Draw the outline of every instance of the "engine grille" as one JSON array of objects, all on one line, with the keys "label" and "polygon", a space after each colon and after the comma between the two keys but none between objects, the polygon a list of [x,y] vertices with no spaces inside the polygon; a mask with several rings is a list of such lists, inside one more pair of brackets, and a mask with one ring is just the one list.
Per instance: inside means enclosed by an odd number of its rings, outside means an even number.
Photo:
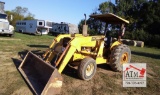
[{"label": "engine grille", "polygon": [[9,23],[5,22],[0,22],[0,29],[4,29],[5,30],[9,29]]}]

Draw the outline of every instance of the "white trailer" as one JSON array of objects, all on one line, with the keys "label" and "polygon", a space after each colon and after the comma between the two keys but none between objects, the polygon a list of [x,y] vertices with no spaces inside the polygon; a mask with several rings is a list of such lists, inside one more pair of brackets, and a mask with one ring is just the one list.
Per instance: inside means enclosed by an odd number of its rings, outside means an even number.
[{"label": "white trailer", "polygon": [[48,34],[50,28],[52,28],[52,22],[44,20],[20,20],[16,22],[16,31],[19,32],[33,34]]},{"label": "white trailer", "polygon": [[62,23],[53,23],[52,25],[52,29],[50,29],[50,33],[53,35],[64,34],[74,34],[79,33],[78,27],[76,25],[68,23],[60,22]]}]

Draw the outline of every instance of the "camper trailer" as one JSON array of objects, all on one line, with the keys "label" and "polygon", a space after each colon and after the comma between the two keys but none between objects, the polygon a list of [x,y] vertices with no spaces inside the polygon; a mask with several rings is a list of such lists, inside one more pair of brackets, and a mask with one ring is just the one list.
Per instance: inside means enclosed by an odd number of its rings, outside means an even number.
[{"label": "camper trailer", "polygon": [[53,35],[64,34],[74,34],[79,33],[78,27],[76,25],[68,23],[60,22],[62,23],[53,23],[52,25],[52,29],[50,29],[50,33]]},{"label": "camper trailer", "polygon": [[19,32],[23,33],[36,34],[48,34],[50,28],[52,28],[52,22],[44,20],[19,20],[21,21],[17,21],[16,24],[16,31]]},{"label": "camper trailer", "polygon": [[[5,2],[1,2],[0,0],[0,34],[6,34],[10,36],[11,38],[14,34],[14,27],[11,25],[9,23],[7,14],[4,12],[4,6]],[[14,18],[11,16],[10,19],[11,20]]]}]

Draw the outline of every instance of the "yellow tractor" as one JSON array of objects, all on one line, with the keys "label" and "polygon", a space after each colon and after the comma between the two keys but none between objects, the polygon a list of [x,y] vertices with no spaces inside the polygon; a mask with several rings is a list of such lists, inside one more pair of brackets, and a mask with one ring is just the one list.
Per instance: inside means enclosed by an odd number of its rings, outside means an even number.
[{"label": "yellow tractor", "polygon": [[[31,52],[28,52],[21,64],[20,63],[19,70],[20,72],[35,94],[40,95],[48,95],[59,94],[62,86],[63,80],[61,74],[65,68],[67,64],[73,66],[77,66],[78,68],[77,72],[79,77],[84,80],[90,80],[94,76],[96,72],[97,64],[109,64],[114,71],[122,71],[122,65],[126,63],[129,63],[131,59],[131,52],[128,46],[119,41],[112,42],[112,41],[105,40],[106,36],[103,35],[99,36],[89,36],[87,33],[87,27],[86,23],[83,27],[83,33],[81,34],[61,34],[55,38],[49,47],[43,55],[43,57],[41,58]],[[109,14],[90,15],[91,18],[97,19],[107,23],[116,24],[121,24],[125,23],[126,24],[130,22],[126,20],[111,13],[107,13]]]}]

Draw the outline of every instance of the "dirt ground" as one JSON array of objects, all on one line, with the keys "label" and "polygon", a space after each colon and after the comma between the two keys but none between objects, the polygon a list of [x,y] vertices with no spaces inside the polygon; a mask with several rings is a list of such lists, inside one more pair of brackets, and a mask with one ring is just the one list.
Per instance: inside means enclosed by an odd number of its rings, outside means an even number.
[{"label": "dirt ground", "polygon": [[[94,95],[100,95],[104,93],[105,90],[106,91],[113,92],[113,91],[112,87],[117,86],[115,85],[122,86],[121,75],[119,72],[114,72],[110,69],[108,65],[99,65],[97,70],[96,74],[92,80],[88,81],[81,80],[77,75],[77,72],[68,66],[62,75],[64,80],[61,94],[64,95]],[[0,63],[0,94],[7,95],[31,95],[33,94],[24,81],[18,70],[18,66],[19,66],[22,60],[20,55],[16,54],[12,52],[6,52],[0,51],[0,60],[4,63]],[[114,81],[109,78],[110,77],[115,77],[116,79]],[[111,83],[114,82],[114,85]],[[123,95],[125,94],[124,92]],[[11,57],[12,55],[12,59]],[[103,89],[104,91],[102,91]],[[105,89],[106,88],[108,89]]]},{"label": "dirt ground", "polygon": [[[21,76],[18,71],[16,65],[15,63],[14,65],[14,61],[17,61],[14,59],[18,59],[19,57],[18,55],[13,53],[14,52],[6,52],[0,51],[0,77],[1,75],[0,80],[0,94],[3,95],[23,95],[21,94],[26,95],[32,95],[32,94],[28,88],[25,84],[21,77]],[[18,66],[19,63],[20,62],[16,62]]]},{"label": "dirt ground", "polygon": [[[72,94],[72,95],[76,94],[80,95],[84,95],[84,94],[88,95],[97,94],[95,95],[102,94],[104,93],[100,90],[104,87],[106,87],[106,83],[104,86],[104,82],[108,82],[108,84],[113,85],[109,82],[112,82],[112,80],[109,80],[109,77],[117,77],[118,79],[116,80],[115,81],[116,84],[121,86],[122,85],[121,82],[122,82],[120,78],[121,73],[111,71],[111,69],[106,65],[102,65],[98,66],[97,72],[94,78],[90,81],[86,81],[79,79],[78,75],[77,77],[77,72],[68,66],[62,75],[64,80],[61,94],[66,95]],[[9,94],[16,95],[31,95],[33,94],[24,81],[18,70],[18,66],[19,66],[22,60],[20,55],[16,54],[13,52],[6,52],[0,51],[0,60],[4,63],[0,63],[0,94],[7,95],[11,95]],[[103,81],[104,75],[107,75],[108,79],[105,80],[107,81]],[[108,90],[112,91],[112,88],[110,87],[109,86]],[[99,91],[94,92],[94,88],[95,90],[99,89]],[[107,92],[107,89],[106,90]]]},{"label": "dirt ground", "polygon": [[[61,90],[61,95],[112,95],[110,94],[119,95],[130,95],[134,94],[134,91],[138,91],[137,94],[138,95],[139,95],[140,92],[134,88],[133,89],[129,88],[123,88],[122,85],[122,73],[112,71],[109,65],[106,64],[102,65],[98,65],[97,71],[95,76],[94,76],[92,80],[88,81],[80,80],[75,69],[73,69],[68,66],[66,68],[62,75],[64,80],[63,83],[62,92]],[[16,54],[12,52],[6,52],[0,51],[0,60],[4,63],[0,63],[0,94],[3,95],[33,95],[33,94],[27,85],[17,69],[22,60],[20,55]],[[149,68],[148,71],[148,77],[152,79],[152,78],[157,75]],[[12,59],[11,57],[12,55]]]}]

